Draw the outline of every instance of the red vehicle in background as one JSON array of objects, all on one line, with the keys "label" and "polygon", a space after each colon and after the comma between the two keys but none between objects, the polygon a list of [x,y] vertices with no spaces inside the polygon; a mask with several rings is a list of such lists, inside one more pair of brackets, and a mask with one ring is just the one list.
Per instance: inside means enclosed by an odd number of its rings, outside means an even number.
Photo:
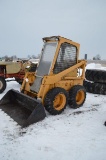
[{"label": "red vehicle in background", "polygon": [[0,93],[2,93],[6,88],[7,84],[6,82],[10,81],[14,81],[14,80],[18,82],[20,84],[22,84],[24,76],[25,76],[26,71],[34,72],[36,69],[38,63],[33,63],[29,61],[23,62],[24,61],[10,62],[5,62],[1,61],[0,64]]}]

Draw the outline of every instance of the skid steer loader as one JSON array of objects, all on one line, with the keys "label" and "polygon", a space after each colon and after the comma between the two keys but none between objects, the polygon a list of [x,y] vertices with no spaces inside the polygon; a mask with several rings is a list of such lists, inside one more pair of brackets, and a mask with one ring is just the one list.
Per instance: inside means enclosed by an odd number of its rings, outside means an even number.
[{"label": "skid steer loader", "polygon": [[51,37],[47,37],[43,38],[44,44],[41,55],[38,67],[37,66],[36,72],[27,72],[25,76],[21,87],[20,92],[19,92],[15,90],[9,90],[5,96],[1,99],[0,104],[0,109],[1,109],[9,115],[19,124],[24,127],[44,119],[46,117],[46,113],[45,110],[47,110],[50,114],[55,115],[62,113],[66,107],[67,103],[70,107],[75,108],[77,108],[83,105],[84,102],[86,97],[86,92],[84,87],[83,86],[83,81],[85,77],[85,69],[86,61],[84,60],[78,60],[79,54],[79,49],[80,45],[78,43],[74,42],[73,41],[60,36],[53,36]]}]

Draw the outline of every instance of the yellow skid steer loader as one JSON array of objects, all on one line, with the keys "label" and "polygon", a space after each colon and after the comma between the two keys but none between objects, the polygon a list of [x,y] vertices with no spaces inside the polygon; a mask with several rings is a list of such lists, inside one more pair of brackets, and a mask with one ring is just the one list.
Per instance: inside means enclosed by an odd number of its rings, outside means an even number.
[{"label": "yellow skid steer loader", "polygon": [[85,77],[85,69],[86,61],[84,60],[78,60],[79,54],[79,49],[80,45],[78,43],[74,42],[73,41],[60,36],[54,36],[50,37],[47,37],[43,38],[44,44],[41,55],[40,59],[36,72],[27,72],[25,76],[21,87],[21,91],[19,92],[15,90],[9,90],[3,98],[1,99],[0,104],[0,109],[1,109],[9,115],[20,125],[24,127],[44,119],[46,117],[45,108],[50,114],[55,115],[62,113],[66,107],[67,103],[69,106],[73,108],[77,108],[83,105],[84,102],[86,97],[86,92],[84,87],[83,86],[83,81]]}]

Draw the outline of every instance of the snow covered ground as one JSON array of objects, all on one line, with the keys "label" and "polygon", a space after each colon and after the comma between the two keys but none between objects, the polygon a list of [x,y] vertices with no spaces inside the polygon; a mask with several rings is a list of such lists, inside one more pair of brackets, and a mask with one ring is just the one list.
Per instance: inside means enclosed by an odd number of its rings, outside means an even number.
[{"label": "snow covered ground", "polygon": [[[0,160],[58,160],[106,160],[106,127],[103,125],[106,120],[106,95],[100,95],[87,93],[87,97],[85,103],[81,108],[77,109],[70,109],[68,105],[66,109],[61,115],[52,116],[47,113],[47,117],[42,121],[32,125],[27,128],[21,129],[22,128],[15,123],[10,117],[0,110]],[[5,95],[7,91],[13,88],[20,91],[20,86],[17,82],[13,81],[7,83],[7,88],[4,93],[0,94],[0,99]],[[86,67],[89,68],[94,68],[94,63]],[[103,68],[98,65],[101,69]]]}]

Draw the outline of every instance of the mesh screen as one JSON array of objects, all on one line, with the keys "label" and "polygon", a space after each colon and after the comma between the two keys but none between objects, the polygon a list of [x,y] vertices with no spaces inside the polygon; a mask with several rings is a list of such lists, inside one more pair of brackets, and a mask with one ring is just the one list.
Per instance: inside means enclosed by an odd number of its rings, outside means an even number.
[{"label": "mesh screen", "polygon": [[76,64],[77,58],[77,53],[76,55],[77,50],[75,46],[72,45],[67,43],[63,43],[60,48],[56,63],[54,67],[54,73],[56,74],[72,66]]}]

